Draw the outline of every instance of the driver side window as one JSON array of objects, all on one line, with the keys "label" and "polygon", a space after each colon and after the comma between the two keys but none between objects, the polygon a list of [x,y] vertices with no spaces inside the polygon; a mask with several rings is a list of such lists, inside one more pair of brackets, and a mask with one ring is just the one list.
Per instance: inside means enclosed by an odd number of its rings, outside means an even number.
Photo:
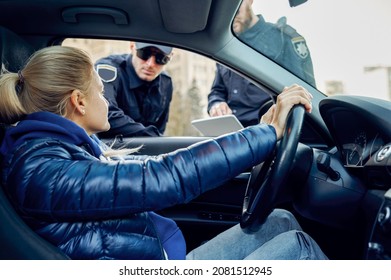
[{"label": "driver side window", "polygon": [[[191,125],[191,121],[195,119],[204,118],[208,117],[207,108],[208,95],[215,76],[216,65],[215,61],[194,53],[175,48],[172,51],[171,60],[164,66],[164,70],[168,73],[172,80],[173,89],[168,121],[165,129],[164,136],[200,136],[200,133]],[[68,38],[61,45],[79,47],[89,52],[94,62],[110,55],[130,54],[130,42],[126,41],[83,39]]]}]

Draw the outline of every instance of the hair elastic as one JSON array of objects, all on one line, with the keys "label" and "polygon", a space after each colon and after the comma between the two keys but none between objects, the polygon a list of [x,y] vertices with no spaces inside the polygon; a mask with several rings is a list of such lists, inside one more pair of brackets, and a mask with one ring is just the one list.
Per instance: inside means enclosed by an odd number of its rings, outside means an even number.
[{"label": "hair elastic", "polygon": [[20,69],[18,72],[19,82],[19,84],[23,84],[24,82],[24,78]]},{"label": "hair elastic", "polygon": [[19,94],[21,93],[24,85],[24,78],[20,69],[18,72],[18,81],[15,87],[16,93]]}]

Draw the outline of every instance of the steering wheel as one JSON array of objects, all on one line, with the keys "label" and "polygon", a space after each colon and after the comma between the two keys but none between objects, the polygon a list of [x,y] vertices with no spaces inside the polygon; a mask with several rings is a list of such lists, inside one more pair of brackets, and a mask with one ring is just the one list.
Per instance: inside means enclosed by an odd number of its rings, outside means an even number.
[{"label": "steering wheel", "polygon": [[245,194],[240,225],[243,230],[250,230],[262,224],[267,217],[272,211],[278,201],[278,195],[283,187],[290,170],[298,145],[300,135],[305,113],[305,108],[301,105],[295,105],[291,110],[288,116],[285,130],[282,138],[276,146],[274,153],[264,162],[256,166],[252,169]]}]

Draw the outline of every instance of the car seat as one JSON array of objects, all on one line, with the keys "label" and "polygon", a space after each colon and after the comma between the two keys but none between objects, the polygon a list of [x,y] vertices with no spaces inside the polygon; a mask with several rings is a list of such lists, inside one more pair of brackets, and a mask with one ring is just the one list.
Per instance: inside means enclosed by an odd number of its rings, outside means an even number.
[{"label": "car seat", "polygon": [[[29,260],[27,259],[39,260],[70,259],[62,251],[39,236],[33,230],[28,227],[17,213],[11,204],[3,190],[2,186],[0,186],[0,259],[15,260]],[[11,31],[0,26],[0,63],[2,72],[6,69],[12,72],[16,72],[21,69],[28,58],[34,51],[33,47],[16,34]],[[0,143],[2,141],[6,125],[0,123]]]}]

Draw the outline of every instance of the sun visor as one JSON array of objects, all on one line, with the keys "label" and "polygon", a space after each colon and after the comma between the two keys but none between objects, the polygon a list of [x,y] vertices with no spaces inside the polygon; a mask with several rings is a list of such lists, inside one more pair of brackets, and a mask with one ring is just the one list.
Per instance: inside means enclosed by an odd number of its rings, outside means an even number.
[{"label": "sun visor", "polygon": [[212,0],[201,0],[197,1],[183,0],[179,1],[175,0],[159,0],[160,9],[164,25],[167,31],[175,33],[192,33],[203,30],[206,26],[210,10]]}]

